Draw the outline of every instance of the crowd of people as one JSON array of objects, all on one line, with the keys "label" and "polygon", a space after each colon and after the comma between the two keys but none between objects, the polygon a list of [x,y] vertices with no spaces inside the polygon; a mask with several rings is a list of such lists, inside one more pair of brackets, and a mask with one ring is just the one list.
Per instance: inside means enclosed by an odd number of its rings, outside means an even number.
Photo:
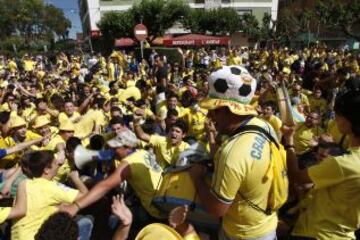
[{"label": "crowd of people", "polygon": [[[356,239],[356,232],[360,226],[360,110],[360,55],[352,51],[329,49],[322,45],[298,50],[285,48],[267,49],[238,48],[196,49],[176,49],[181,59],[178,63],[153,49],[148,59],[137,59],[133,52],[114,51],[107,58],[99,53],[90,55],[59,53],[54,57],[24,55],[21,59],[0,55],[0,221],[2,228],[0,239],[28,240],[41,239],[115,239],[186,239],[255,240],[294,239]],[[279,89],[286,89],[285,99],[279,98]]]}]

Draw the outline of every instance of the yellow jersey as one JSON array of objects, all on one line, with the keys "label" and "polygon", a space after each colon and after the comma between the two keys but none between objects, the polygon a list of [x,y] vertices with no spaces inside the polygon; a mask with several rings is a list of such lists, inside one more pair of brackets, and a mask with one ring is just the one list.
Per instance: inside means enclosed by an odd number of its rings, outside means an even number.
[{"label": "yellow jersey", "polygon": [[160,136],[158,135],[152,135],[151,134],[149,143],[154,149],[155,154],[158,162],[162,169],[163,168],[175,164],[178,159],[180,153],[189,147],[188,143],[182,141],[179,145],[175,146],[173,146],[167,137]]},{"label": "yellow jersey", "polygon": [[348,148],[350,143],[349,138],[349,136],[342,134],[339,129],[334,119],[332,119],[328,121],[326,131],[329,135],[330,134],[334,141],[335,142],[339,144],[345,149],[347,149]]},{"label": "yellow jersey", "polygon": [[[263,179],[270,165],[270,146],[267,139],[259,134],[251,132],[230,138],[223,143],[216,153],[214,159],[215,167],[212,179],[211,190],[215,197],[226,204],[230,204],[229,208],[223,217],[222,226],[224,231],[230,238],[239,239],[247,239],[256,238],[267,235],[276,229],[278,219],[275,211],[270,216],[250,206],[248,202],[243,199],[246,198],[263,209],[267,209],[268,199],[268,193],[272,182],[271,179]],[[257,118],[253,118],[246,124],[259,126],[270,133],[276,140],[277,138],[271,126],[264,121]]]},{"label": "yellow jersey", "polygon": [[298,124],[295,131],[294,140],[295,150],[296,154],[301,154],[309,150],[310,150],[313,139],[319,137],[324,131],[322,128],[318,127],[309,128],[304,124],[306,123],[301,123],[299,124]]},{"label": "yellow jersey", "polygon": [[37,233],[41,226],[47,218],[58,210],[57,206],[62,203],[72,203],[76,198],[79,192],[78,191],[56,183],[43,178],[35,178],[30,180],[26,180],[27,211],[25,216],[15,221],[11,229],[11,239],[16,240],[34,240],[35,233]]},{"label": "yellow jersey", "polygon": [[276,116],[275,115],[271,115],[269,119],[263,118],[266,122],[267,121],[272,126],[276,133],[279,139],[280,139],[281,133],[282,122],[281,119],[280,119]]},{"label": "yellow jersey", "polygon": [[[23,153],[22,151],[8,155],[1,160],[0,163],[0,167],[4,168],[4,167],[8,168],[9,167],[14,166],[21,157]],[[1,145],[4,145],[4,148],[9,148],[15,146],[17,143],[11,136],[7,136],[1,143]],[[29,130],[26,131],[26,136],[24,142],[41,138],[41,136]],[[30,147],[30,148],[35,150],[38,148],[35,146]]]},{"label": "yellow jersey", "polygon": [[82,118],[79,122],[75,124],[75,131],[74,135],[77,137],[82,138],[86,137],[92,133],[95,127],[95,126],[99,126],[104,127],[106,124],[106,120],[104,115],[101,110],[98,110],[90,109]]},{"label": "yellow jersey", "polygon": [[326,113],[328,106],[327,101],[323,98],[319,98],[319,99],[311,97],[309,98],[310,110],[313,111],[318,111],[322,114]]},{"label": "yellow jersey", "polygon": [[65,121],[69,120],[74,123],[75,123],[75,119],[76,121],[81,115],[80,113],[76,112],[74,112],[72,116],[69,117],[65,112],[61,112],[58,116],[58,120],[59,124]]},{"label": "yellow jersey", "polygon": [[144,207],[151,216],[158,218],[162,218],[159,211],[152,203],[153,198],[155,193],[160,185],[160,182],[162,178],[162,170],[159,164],[157,163],[155,155],[145,150],[138,150],[133,153],[122,160],[128,163],[131,171],[131,176],[127,180],[139,198],[143,207]]},{"label": "yellow jersey", "polygon": [[319,240],[338,239],[346,240],[355,239],[354,232],[360,225],[360,196],[359,192],[360,186],[360,147],[349,149],[351,153],[341,156],[327,158],[316,165],[309,167],[308,172],[309,176],[314,184],[314,188],[311,193],[312,198],[301,211],[299,217],[292,234],[296,236],[312,237]]}]

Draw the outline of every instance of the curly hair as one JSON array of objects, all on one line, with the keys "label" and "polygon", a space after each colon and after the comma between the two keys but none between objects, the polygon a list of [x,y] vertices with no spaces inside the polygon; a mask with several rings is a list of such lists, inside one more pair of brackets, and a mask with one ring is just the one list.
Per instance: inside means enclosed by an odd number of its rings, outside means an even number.
[{"label": "curly hair", "polygon": [[59,212],[52,215],[44,222],[39,230],[35,236],[35,240],[77,240],[79,235],[79,231],[78,226],[74,219],[67,213]]}]

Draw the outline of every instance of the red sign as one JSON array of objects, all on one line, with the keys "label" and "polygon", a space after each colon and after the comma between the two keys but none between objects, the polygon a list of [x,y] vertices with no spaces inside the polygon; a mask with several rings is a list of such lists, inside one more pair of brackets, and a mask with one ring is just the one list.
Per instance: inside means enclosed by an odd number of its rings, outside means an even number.
[{"label": "red sign", "polygon": [[142,24],[137,24],[134,29],[134,34],[135,38],[139,41],[144,41],[148,36],[148,31],[146,26]]},{"label": "red sign", "polygon": [[163,44],[166,46],[186,46],[184,45],[191,46],[214,45],[228,45],[229,41],[229,37],[207,36],[208,35],[191,34],[190,34],[182,36],[173,38],[174,39],[164,39]]}]

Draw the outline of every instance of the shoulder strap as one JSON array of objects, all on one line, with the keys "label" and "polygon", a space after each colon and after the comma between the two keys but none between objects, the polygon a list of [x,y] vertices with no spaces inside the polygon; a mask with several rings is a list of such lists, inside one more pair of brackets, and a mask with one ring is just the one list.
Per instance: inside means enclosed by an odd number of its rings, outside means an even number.
[{"label": "shoulder strap", "polygon": [[[262,128],[256,125],[244,125],[242,126],[241,126],[234,132],[232,136],[234,137],[238,135],[249,133],[249,132],[261,135],[264,135],[269,141],[274,143],[278,150],[280,148],[279,144],[275,139],[269,132]],[[268,205],[266,209],[262,208],[247,198],[239,191],[238,192],[239,194],[244,201],[248,203],[249,206],[256,210],[265,214],[266,215],[270,215],[272,214],[272,210]]]},{"label": "shoulder strap", "polygon": [[274,143],[279,150],[279,144],[271,134],[267,131],[260,127],[256,125],[243,125],[245,126],[240,126],[233,134],[233,136],[240,134],[243,134],[247,132],[253,132],[259,134],[265,135],[266,138],[270,141]]}]

